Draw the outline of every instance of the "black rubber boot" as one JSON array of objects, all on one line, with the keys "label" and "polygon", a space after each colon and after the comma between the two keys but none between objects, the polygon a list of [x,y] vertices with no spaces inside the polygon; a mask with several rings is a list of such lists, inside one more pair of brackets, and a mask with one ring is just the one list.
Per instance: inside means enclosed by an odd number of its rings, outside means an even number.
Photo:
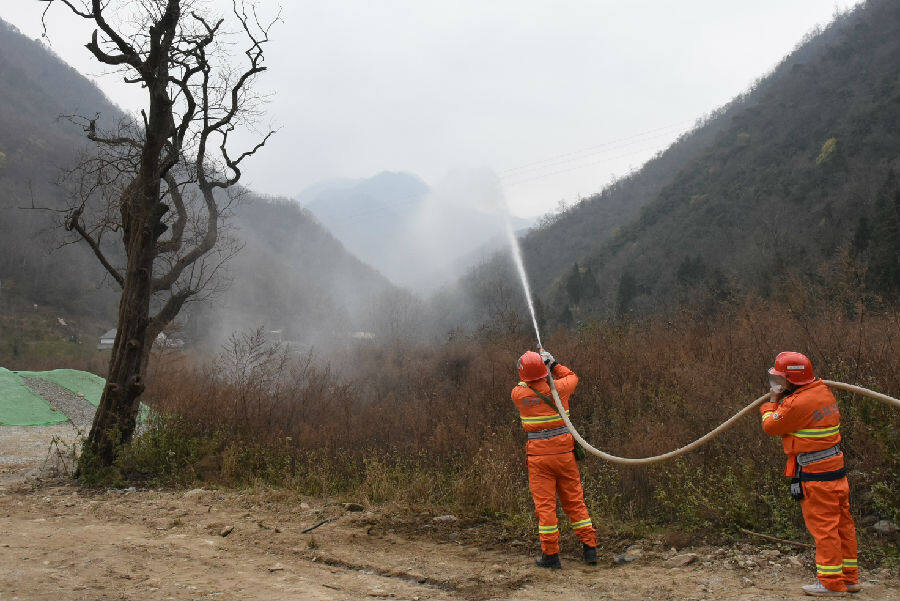
[{"label": "black rubber boot", "polygon": [[583,544],[583,559],[586,564],[591,565],[597,565],[598,559],[596,547],[592,547],[584,543]]},{"label": "black rubber boot", "polygon": [[537,565],[542,568],[555,569],[561,569],[561,563],[558,554],[549,555],[543,552],[541,557],[535,560]]}]

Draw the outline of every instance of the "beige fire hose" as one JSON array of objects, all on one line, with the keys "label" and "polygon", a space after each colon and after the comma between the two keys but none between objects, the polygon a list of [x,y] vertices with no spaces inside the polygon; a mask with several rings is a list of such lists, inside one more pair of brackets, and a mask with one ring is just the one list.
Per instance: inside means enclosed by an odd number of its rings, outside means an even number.
[{"label": "beige fire hose", "polygon": [[[595,448],[582,437],[575,429],[561,403],[553,377],[548,375],[548,380],[556,407],[570,432],[578,443],[588,452],[602,459],[615,463],[630,465],[638,465],[654,463],[679,456],[700,446],[716,437],[727,429],[747,413],[770,398],[770,392],[757,399],[716,428],[700,438],[686,445],[672,451],[660,455],[640,458],[628,458],[615,456]],[[900,408],[900,400],[862,387],[826,380],[822,380],[828,387],[839,389],[866,396],[892,404]]]}]

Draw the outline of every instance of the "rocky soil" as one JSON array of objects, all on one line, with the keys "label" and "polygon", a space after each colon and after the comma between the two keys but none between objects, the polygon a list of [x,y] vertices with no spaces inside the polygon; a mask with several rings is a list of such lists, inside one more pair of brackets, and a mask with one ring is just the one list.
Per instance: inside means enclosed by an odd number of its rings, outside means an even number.
[{"label": "rocky soil", "polygon": [[22,378],[25,385],[49,402],[51,406],[65,414],[76,429],[83,430],[89,430],[95,414],[96,408],[84,398],[54,383],[38,378]]}]

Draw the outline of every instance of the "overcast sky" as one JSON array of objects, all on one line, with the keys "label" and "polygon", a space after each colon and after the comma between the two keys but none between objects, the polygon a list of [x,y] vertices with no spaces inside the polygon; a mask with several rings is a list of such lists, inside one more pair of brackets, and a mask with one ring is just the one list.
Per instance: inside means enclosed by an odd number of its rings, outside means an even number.
[{"label": "overcast sky", "polygon": [[[812,28],[830,21],[835,11],[855,5],[857,0],[758,0],[750,3],[715,0],[587,0],[577,1],[496,0],[284,1],[283,22],[274,31],[261,88],[276,92],[266,118],[282,129],[245,170],[244,184],[262,193],[292,196],[316,181],[337,177],[366,178],[382,170],[409,171],[434,184],[455,168],[490,167],[500,176],[512,211],[520,215],[536,215],[599,190],[614,177],[637,167],[704,114],[728,101],[773,67]],[[119,106],[132,111],[143,105],[141,90],[103,72],[84,47],[92,31],[59,5],[49,12],[48,35],[56,54],[93,79]],[[0,0],[0,16],[33,38],[41,34],[40,13],[44,5],[34,0]],[[227,11],[231,0],[208,0],[213,11]],[[271,12],[276,2],[259,0],[262,10]]]}]

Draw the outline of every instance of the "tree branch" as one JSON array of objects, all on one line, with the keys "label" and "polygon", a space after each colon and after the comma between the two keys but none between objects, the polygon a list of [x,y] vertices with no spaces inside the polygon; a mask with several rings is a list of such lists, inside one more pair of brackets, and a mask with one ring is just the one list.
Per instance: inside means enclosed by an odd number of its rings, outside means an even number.
[{"label": "tree branch", "polygon": [[[99,144],[114,146],[126,145],[138,150],[142,148],[141,143],[133,138],[128,136],[103,137],[97,133],[96,123],[100,116],[98,112],[94,119],[88,119],[88,124],[83,127],[88,139]],[[69,120],[75,122],[76,116],[67,116]]]},{"label": "tree branch", "polygon": [[234,117],[240,109],[240,94],[253,76],[268,69],[261,64],[265,57],[261,46],[269,41],[268,33],[271,26],[265,28],[259,27],[262,35],[259,39],[252,32],[246,10],[238,11],[237,0],[233,0],[233,10],[251,43],[245,54],[250,59],[250,66],[238,79],[231,89],[231,104],[226,114],[212,125],[207,125],[208,132],[219,130],[233,121]]},{"label": "tree branch", "polygon": [[76,15],[85,19],[93,19],[94,14],[77,8],[68,0],[38,0],[47,4],[47,5],[42,12],[42,17],[41,17],[44,34],[46,38],[46,15],[54,1],[59,1],[65,5]]},{"label": "tree branch", "polygon": [[221,181],[211,181],[212,186],[220,188],[227,188],[235,184],[240,180],[241,174],[239,166],[242,161],[248,157],[253,155],[264,146],[270,137],[277,132],[270,130],[259,143],[258,143],[250,150],[244,152],[235,159],[231,160],[228,155],[226,147],[227,137],[227,131],[223,133],[223,140],[220,147],[223,157],[227,165],[233,172],[234,176]]},{"label": "tree branch", "polygon": [[150,353],[159,335],[172,320],[176,317],[187,300],[189,300],[197,291],[189,288],[172,295],[167,301],[157,314],[151,317],[146,329],[146,336],[147,344],[144,349],[141,361],[142,371],[145,370],[150,358]]},{"label": "tree branch", "polygon": [[169,297],[169,298],[160,310],[151,318],[147,328],[148,334],[147,338],[150,347],[160,332],[176,317],[187,300],[191,297],[195,295],[198,291],[191,288],[185,288]]},{"label": "tree branch", "polygon": [[157,246],[157,254],[172,253],[179,251],[182,245],[183,234],[188,218],[188,214],[184,202],[183,196],[174,177],[170,174],[166,174],[165,179],[169,193],[175,206],[178,217],[173,225],[171,236],[169,240],[159,242]]},{"label": "tree branch", "polygon": [[[99,27],[110,39],[116,46],[123,56],[127,57],[126,62],[144,75],[144,62],[140,60],[137,50],[130,44],[117,32],[108,23],[103,15],[103,8],[101,0],[92,0],[92,17]],[[91,42],[98,51],[102,52],[96,44],[97,36],[95,31]],[[103,60],[95,53],[98,60]],[[88,49],[93,51],[88,44]]]},{"label": "tree branch", "polygon": [[168,273],[158,278],[154,278],[152,285],[153,292],[157,292],[171,289],[187,267],[193,264],[201,257],[215,246],[218,235],[218,221],[219,213],[212,190],[201,187],[208,215],[206,233],[201,241],[185,255],[176,261]]},{"label": "tree branch", "polygon": [[124,54],[112,55],[105,52],[99,47],[98,40],[98,31],[94,30],[91,41],[84,46],[101,62],[108,65],[117,66],[126,64],[140,70],[141,64],[136,55],[126,55]]},{"label": "tree branch", "polygon": [[67,231],[76,231],[88,244],[100,262],[110,275],[113,277],[120,287],[124,285],[124,278],[120,272],[112,266],[100,248],[98,241],[93,238],[80,222],[80,217],[84,210],[84,205],[74,210],[67,218],[65,226]]}]

